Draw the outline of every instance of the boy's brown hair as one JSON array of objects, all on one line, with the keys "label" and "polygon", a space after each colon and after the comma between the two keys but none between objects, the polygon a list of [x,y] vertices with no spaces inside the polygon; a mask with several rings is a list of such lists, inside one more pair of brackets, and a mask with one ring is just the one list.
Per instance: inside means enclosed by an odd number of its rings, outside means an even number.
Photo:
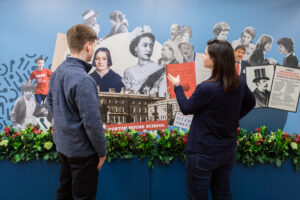
[{"label": "boy's brown hair", "polygon": [[37,58],[35,63],[38,63],[39,60],[43,60],[43,61],[45,60],[41,57],[40,57],[38,58]]},{"label": "boy's brown hair", "polygon": [[83,49],[86,42],[93,42],[98,39],[96,32],[93,29],[86,25],[80,24],[79,24],[72,26],[67,32],[67,39],[68,45],[71,51],[78,53]]}]

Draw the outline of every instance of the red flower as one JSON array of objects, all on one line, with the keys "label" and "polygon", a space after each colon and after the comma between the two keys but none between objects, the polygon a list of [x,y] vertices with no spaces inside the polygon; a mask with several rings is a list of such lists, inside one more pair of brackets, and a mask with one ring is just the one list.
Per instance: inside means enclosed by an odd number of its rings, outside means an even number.
[{"label": "red flower", "polygon": [[256,132],[261,132],[260,128],[256,128]]},{"label": "red flower", "polygon": [[18,132],[17,131],[16,136],[20,136],[20,132]]},{"label": "red flower", "polygon": [[7,136],[9,136],[10,130],[10,128],[9,127],[5,127],[4,131]]},{"label": "red flower", "polygon": [[241,131],[240,127],[238,127],[237,130],[237,135],[239,135]]},{"label": "red flower", "polygon": [[187,143],[187,135],[184,135],[182,139],[182,142],[185,146]]},{"label": "red flower", "polygon": [[239,141],[237,141],[237,145],[239,145]]},{"label": "red flower", "polygon": [[13,133],[11,137],[12,139],[17,135],[14,134]]},{"label": "red flower", "polygon": [[282,137],[283,140],[288,139],[290,137],[288,133],[282,132],[284,133]]},{"label": "red flower", "polygon": [[260,141],[256,141],[255,143],[257,146],[261,145],[261,142]]},{"label": "red flower", "polygon": [[300,142],[300,135],[297,135],[294,140],[297,144],[298,143]]}]

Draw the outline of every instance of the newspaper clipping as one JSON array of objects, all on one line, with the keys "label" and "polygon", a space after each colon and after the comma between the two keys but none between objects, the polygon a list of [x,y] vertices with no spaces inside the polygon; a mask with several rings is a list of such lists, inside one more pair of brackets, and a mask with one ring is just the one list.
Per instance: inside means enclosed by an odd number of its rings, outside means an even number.
[{"label": "newspaper clipping", "polygon": [[276,70],[274,76],[273,84],[272,86],[269,104],[269,107],[294,112],[296,112],[299,98],[300,86],[300,69],[291,68],[282,66],[276,66]]}]

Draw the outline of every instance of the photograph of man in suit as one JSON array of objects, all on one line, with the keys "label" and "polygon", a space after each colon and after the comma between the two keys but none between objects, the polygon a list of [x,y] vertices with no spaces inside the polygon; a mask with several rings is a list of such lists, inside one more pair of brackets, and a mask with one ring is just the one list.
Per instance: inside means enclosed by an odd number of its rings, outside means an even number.
[{"label": "photograph of man in suit", "polygon": [[161,53],[161,57],[158,61],[158,64],[161,65],[172,64],[179,63],[174,56],[174,51],[171,45],[167,43],[165,43],[162,48]]},{"label": "photograph of man in suit", "polygon": [[246,81],[246,67],[251,65],[248,62],[243,60],[243,58],[245,54],[246,50],[244,46],[240,45],[235,48],[234,53],[236,64],[236,69],[237,73],[242,79]]},{"label": "photograph of man in suit", "polygon": [[255,83],[256,87],[256,88],[253,92],[253,94],[256,100],[256,108],[263,107],[267,107],[268,105],[269,100],[270,96],[270,91],[268,90],[269,82],[270,78],[267,77],[265,72],[265,68],[260,68],[262,69],[255,69],[254,72],[255,78],[253,79],[253,83]]},{"label": "photograph of man in suit", "polygon": [[278,47],[280,54],[286,55],[285,56],[283,60],[283,66],[295,68],[299,68],[298,65],[298,60],[295,54],[294,49],[294,43],[292,39],[290,38],[285,37],[281,38],[277,41]]}]

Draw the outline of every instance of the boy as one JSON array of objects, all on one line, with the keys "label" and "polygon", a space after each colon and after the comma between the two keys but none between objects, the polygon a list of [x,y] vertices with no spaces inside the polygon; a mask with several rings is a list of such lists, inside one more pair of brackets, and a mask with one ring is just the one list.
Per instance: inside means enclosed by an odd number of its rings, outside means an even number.
[{"label": "boy", "polygon": [[46,109],[39,106],[38,106],[36,102],[32,96],[34,94],[35,86],[30,82],[24,82],[21,87],[22,95],[22,96],[17,99],[15,104],[10,114],[10,118],[13,124],[13,128],[14,127],[20,130],[21,130],[26,128],[28,124],[37,124],[36,119],[35,121],[34,116],[37,117],[42,117],[47,115],[48,114]]},{"label": "boy", "polygon": [[298,68],[298,60],[294,52],[294,43],[292,39],[290,38],[284,37],[282,38],[281,38],[277,41],[279,52],[284,55],[285,55],[283,62],[283,66],[295,68]]},{"label": "boy", "polygon": [[44,59],[42,58],[38,58],[36,61],[36,62],[38,69],[33,71],[30,76],[30,82],[34,79],[36,79],[37,84],[35,92],[35,96],[36,100],[40,107],[42,104],[44,104],[44,101],[48,93],[49,89],[49,81],[52,74],[52,72],[48,69],[44,69]]}]

